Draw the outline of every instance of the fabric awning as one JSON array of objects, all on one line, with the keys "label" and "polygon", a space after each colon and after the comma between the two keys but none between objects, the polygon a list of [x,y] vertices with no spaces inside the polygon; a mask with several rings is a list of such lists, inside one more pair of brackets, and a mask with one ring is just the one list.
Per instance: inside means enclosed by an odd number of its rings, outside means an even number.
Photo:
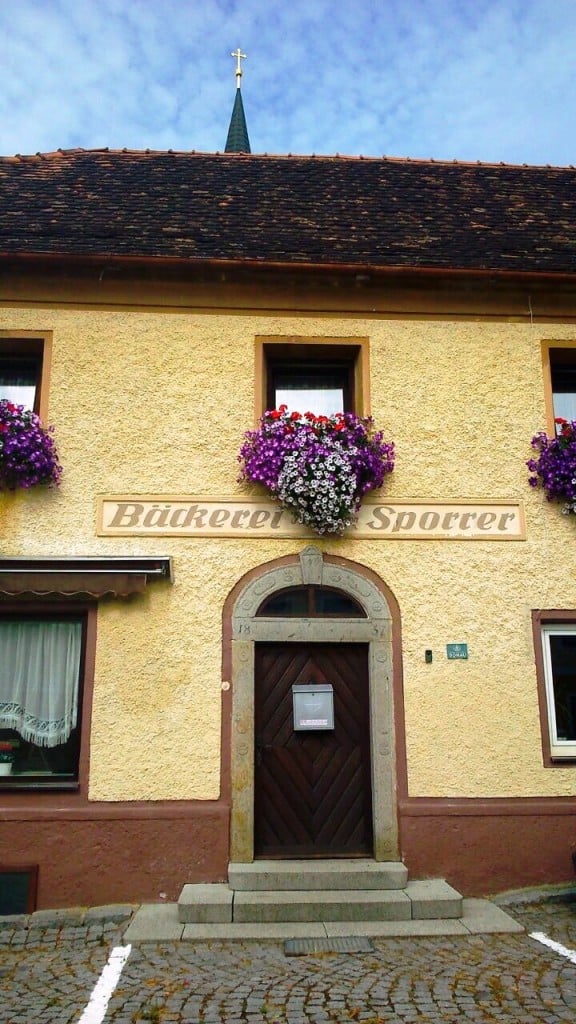
[{"label": "fabric awning", "polygon": [[171,560],[167,558],[135,558],[121,559],[0,559],[0,596],[5,598],[27,596],[85,596],[97,599],[107,596],[126,598],[143,592],[149,582],[159,579],[172,580]]}]

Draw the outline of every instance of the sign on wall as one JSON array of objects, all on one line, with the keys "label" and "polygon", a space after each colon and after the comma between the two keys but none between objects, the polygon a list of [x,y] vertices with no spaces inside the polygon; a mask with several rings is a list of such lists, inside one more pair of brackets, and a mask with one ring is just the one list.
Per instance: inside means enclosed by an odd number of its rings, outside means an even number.
[{"label": "sign on wall", "polygon": [[[98,499],[97,534],[104,536],[160,536],[246,538],[291,538],[314,536],[310,531],[293,522],[290,513],[265,500],[229,498],[219,499],[178,496],[104,496]],[[525,540],[524,510],[519,503],[495,502],[449,502],[435,501],[423,503],[398,501],[384,502],[365,501],[362,506],[357,523],[346,534],[352,539],[382,539]]]}]

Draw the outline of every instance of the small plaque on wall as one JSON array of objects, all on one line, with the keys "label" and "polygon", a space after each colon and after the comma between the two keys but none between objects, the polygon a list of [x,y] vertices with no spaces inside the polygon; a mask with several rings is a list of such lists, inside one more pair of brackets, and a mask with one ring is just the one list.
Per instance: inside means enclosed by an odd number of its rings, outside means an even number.
[{"label": "small plaque on wall", "polygon": [[450,660],[468,660],[468,647],[466,643],[457,643],[455,644],[448,644],[446,648],[447,654],[447,658]]}]

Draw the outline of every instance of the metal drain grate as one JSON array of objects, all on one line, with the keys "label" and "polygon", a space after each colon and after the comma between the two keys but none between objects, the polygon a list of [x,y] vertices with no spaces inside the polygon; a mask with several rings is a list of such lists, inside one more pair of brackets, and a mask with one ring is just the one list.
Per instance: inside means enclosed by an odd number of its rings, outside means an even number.
[{"label": "metal drain grate", "polygon": [[285,956],[298,956],[319,953],[367,953],[374,952],[373,943],[367,937],[344,936],[328,938],[308,938],[287,940],[284,945]]}]

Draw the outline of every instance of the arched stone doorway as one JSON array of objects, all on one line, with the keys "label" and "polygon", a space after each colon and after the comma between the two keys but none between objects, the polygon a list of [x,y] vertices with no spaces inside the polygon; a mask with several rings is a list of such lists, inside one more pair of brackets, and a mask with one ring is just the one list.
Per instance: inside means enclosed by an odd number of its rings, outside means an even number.
[{"label": "arched stone doorway", "polygon": [[[382,582],[377,584],[374,574],[347,560],[331,558],[314,546],[308,546],[299,556],[262,566],[237,593],[231,609],[232,656],[231,661],[232,710],[231,763],[232,808],[231,813],[231,861],[238,863],[251,863],[255,854],[255,672],[260,649],[266,645],[287,645],[286,650],[324,645],[331,649],[341,644],[366,651],[368,697],[369,763],[369,783],[371,790],[371,851],[364,854],[382,862],[399,858],[396,795],[396,762],[393,672],[393,613],[398,621],[397,603]],[[332,589],[348,596],[362,611],[361,616],[284,617],[257,614],[264,601],[279,591],[307,586]]]}]

